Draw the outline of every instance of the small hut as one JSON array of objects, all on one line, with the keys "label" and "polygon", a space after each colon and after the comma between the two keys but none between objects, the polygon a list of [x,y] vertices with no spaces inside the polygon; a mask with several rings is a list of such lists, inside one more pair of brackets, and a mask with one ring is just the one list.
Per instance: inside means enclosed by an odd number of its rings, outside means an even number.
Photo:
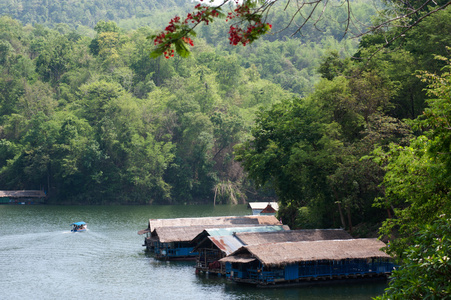
[{"label": "small hut", "polygon": [[297,283],[321,279],[345,279],[349,278],[381,276],[386,278],[394,269],[394,265],[389,255],[379,250],[386,245],[377,239],[349,239],[347,240],[334,240],[312,241],[290,242],[244,246],[220,261],[226,263],[226,271],[227,277],[236,282],[253,284],[263,286],[270,284]]},{"label": "small hut", "polygon": [[154,253],[156,259],[172,260],[175,259],[195,259],[195,254],[190,252],[192,252],[193,248],[191,241],[198,233],[205,228],[201,226],[178,226],[174,227],[158,227],[153,230],[149,238],[146,239],[147,249]]},{"label": "small hut", "polygon": [[248,233],[252,234],[265,233],[277,233],[287,231],[290,229],[288,225],[266,225],[268,226],[245,227],[231,227],[206,229],[196,236],[192,241],[195,246],[193,251],[198,253],[196,261],[196,273],[203,272],[218,274],[225,274],[224,264],[219,263],[220,259],[230,254],[244,245],[236,236],[241,233]]},{"label": "small hut", "polygon": [[196,244],[194,250],[199,253],[196,266],[196,272],[202,272],[215,273],[225,275],[225,264],[217,261],[234,252],[243,246],[285,242],[311,241],[322,240],[349,239],[353,239],[347,232],[341,229],[319,229],[297,230],[289,230],[288,225],[284,225],[279,229],[274,226],[268,230],[264,228],[256,230],[240,230],[228,229],[218,230],[214,229],[210,230],[205,230],[192,241]]},{"label": "small hut", "polygon": [[259,214],[260,215],[276,215],[277,211],[270,205],[272,204],[268,204]]},{"label": "small hut", "polygon": [[277,202],[249,202],[248,205],[252,210],[252,214],[255,215],[274,215],[278,212],[279,206]]},{"label": "small hut", "polygon": [[0,193],[0,204],[28,204],[43,203],[46,196],[45,192],[41,190],[2,190]]},{"label": "small hut", "polygon": [[275,225],[280,225],[279,221],[273,216],[229,216],[225,217],[184,218],[166,219],[150,219],[148,225],[147,229],[139,231],[138,234],[146,234],[144,245],[148,251],[156,254],[156,258],[163,259],[194,259],[197,254],[192,252],[194,246],[192,243],[193,238],[207,228],[220,227],[252,226]]}]

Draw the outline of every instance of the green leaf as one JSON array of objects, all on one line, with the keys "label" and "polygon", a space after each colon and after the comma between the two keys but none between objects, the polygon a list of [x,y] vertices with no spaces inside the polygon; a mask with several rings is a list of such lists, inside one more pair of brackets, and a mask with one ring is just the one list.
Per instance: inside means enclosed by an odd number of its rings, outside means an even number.
[{"label": "green leaf", "polygon": [[186,45],[183,41],[179,40],[177,40],[174,44],[176,52],[182,57],[186,58],[187,57],[190,55],[190,52]]}]

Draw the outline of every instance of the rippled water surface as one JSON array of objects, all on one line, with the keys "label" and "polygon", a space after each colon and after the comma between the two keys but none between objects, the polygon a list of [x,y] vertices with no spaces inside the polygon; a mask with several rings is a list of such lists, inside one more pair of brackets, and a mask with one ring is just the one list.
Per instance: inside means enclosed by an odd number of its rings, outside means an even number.
[{"label": "rippled water surface", "polygon": [[[147,255],[142,246],[144,237],[137,235],[137,231],[146,228],[149,218],[201,217],[206,216],[243,215],[252,213],[245,205],[228,206],[57,206],[0,205],[0,273],[3,277],[0,281],[0,299],[209,299],[335,299],[369,299],[382,293],[386,283],[374,283],[270,289],[261,289],[233,284],[222,278],[195,275],[193,262],[160,262]],[[70,233],[70,224],[79,221],[88,222],[88,232]]]}]

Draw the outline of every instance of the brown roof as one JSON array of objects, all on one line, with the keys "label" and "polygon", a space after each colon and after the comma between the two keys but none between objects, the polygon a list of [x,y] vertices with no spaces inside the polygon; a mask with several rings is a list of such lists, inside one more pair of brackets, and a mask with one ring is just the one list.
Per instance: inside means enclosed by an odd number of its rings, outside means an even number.
[{"label": "brown roof", "polygon": [[38,190],[12,190],[8,191],[2,190],[4,191],[0,191],[0,197],[20,198],[45,198],[46,196],[44,191]]},{"label": "brown roof", "polygon": [[264,209],[259,213],[264,214],[276,213],[276,210],[269,204],[268,204],[265,209]]},{"label": "brown roof", "polygon": [[278,266],[305,261],[328,260],[358,259],[373,258],[389,258],[391,257],[380,249],[386,245],[382,241],[375,239],[352,239],[348,240],[333,240],[313,241],[291,242],[266,244],[252,245],[242,247],[227,257],[220,260],[224,262],[235,260],[237,258],[228,258],[232,256],[249,257],[254,257],[267,266]]},{"label": "brown roof", "polygon": [[213,217],[191,218],[184,218],[162,219],[150,219],[148,224],[148,228],[144,230],[139,231],[138,234],[142,234],[147,232],[151,232],[155,230],[155,228],[170,227],[195,226],[215,226],[228,225],[232,226],[251,225],[280,225],[280,223],[275,216],[224,216],[222,217]]},{"label": "brown roof", "polygon": [[186,241],[190,241],[206,228],[203,226],[178,226],[176,227],[159,227],[154,230],[152,234],[156,238],[163,243],[175,242]]},{"label": "brown roof", "polygon": [[308,241],[325,240],[329,240],[352,239],[352,236],[344,230],[340,229],[308,229],[306,230],[292,230],[273,232],[237,232],[235,235],[243,244],[248,245],[254,245],[271,243],[288,242]]}]

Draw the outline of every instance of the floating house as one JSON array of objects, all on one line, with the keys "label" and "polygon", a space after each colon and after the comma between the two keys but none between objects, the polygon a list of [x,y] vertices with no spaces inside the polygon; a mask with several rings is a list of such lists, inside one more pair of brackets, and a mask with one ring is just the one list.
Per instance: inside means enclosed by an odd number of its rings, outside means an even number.
[{"label": "floating house", "polygon": [[0,204],[30,204],[43,203],[46,197],[45,191],[40,190],[4,190],[0,192]]},{"label": "floating house", "polygon": [[291,230],[288,225],[267,225],[269,226],[245,227],[231,227],[206,229],[196,236],[192,241],[195,246],[193,251],[198,254],[196,260],[196,273],[203,272],[213,274],[225,274],[224,264],[219,263],[220,259],[230,254],[244,245],[236,236],[240,233],[278,233]]},{"label": "floating house", "polygon": [[194,247],[191,241],[199,232],[205,229],[205,226],[177,226],[173,227],[158,227],[153,230],[149,238],[146,238],[146,249],[151,251],[156,259],[169,260],[194,260],[196,254],[191,252]]},{"label": "floating house", "polygon": [[255,215],[274,215],[278,212],[279,206],[277,202],[251,202],[247,204],[252,210],[252,214]]},{"label": "floating house", "polygon": [[156,258],[168,260],[182,260],[195,259],[197,253],[192,253],[194,246],[192,240],[205,229],[216,227],[234,227],[238,226],[242,227],[272,225],[280,225],[279,221],[273,216],[229,216],[225,217],[184,218],[170,219],[150,219],[147,229],[139,231],[138,234],[146,234],[144,245],[149,252],[154,253]]},{"label": "floating house", "polygon": [[221,259],[231,254],[240,248],[247,245],[253,245],[288,242],[327,240],[352,239],[352,236],[342,229],[318,229],[296,230],[290,230],[286,224],[282,226],[276,226],[258,227],[254,230],[239,230],[236,228],[212,229],[206,229],[196,237],[192,242],[196,245],[194,249],[198,254],[196,265],[196,273],[202,272],[212,274],[225,275],[225,263],[219,263]]},{"label": "floating house", "polygon": [[389,255],[379,250],[386,245],[377,239],[347,239],[343,240],[332,240],[289,242],[243,246],[230,255],[220,260],[220,262],[226,263],[226,276],[235,282],[253,284],[259,286],[294,283],[300,284],[315,280],[326,280],[373,277],[378,276],[386,278],[394,269],[394,265]]}]

